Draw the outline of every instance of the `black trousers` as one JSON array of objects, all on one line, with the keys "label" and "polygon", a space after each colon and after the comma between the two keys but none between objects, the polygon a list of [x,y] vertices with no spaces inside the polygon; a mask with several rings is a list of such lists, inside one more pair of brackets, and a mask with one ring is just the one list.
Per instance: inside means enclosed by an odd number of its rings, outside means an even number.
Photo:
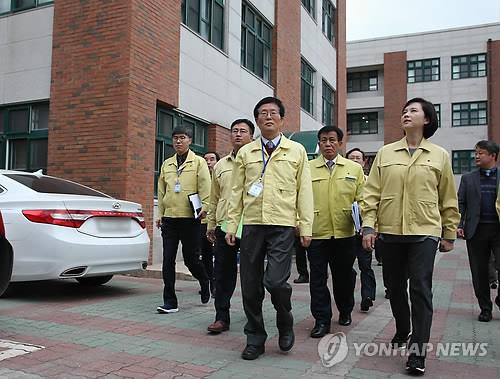
[{"label": "black trousers", "polygon": [[[272,303],[276,311],[276,324],[279,331],[285,332],[293,328],[293,318],[291,312],[291,300],[292,288],[287,281],[290,277],[291,263],[291,257],[293,249],[295,236],[295,228],[283,226],[263,225],[243,225],[240,254],[240,275],[243,305],[244,310],[247,320],[244,331],[247,337],[247,344],[260,346],[264,344],[267,338],[267,334],[265,330],[262,312],[262,305],[264,298],[264,286],[270,294]],[[264,268],[264,261],[267,256],[267,266]]]},{"label": "black trousers", "polygon": [[177,298],[175,292],[175,274],[176,257],[179,241],[182,241],[182,251],[184,262],[194,277],[200,281],[200,283],[208,281],[208,277],[202,263],[199,259],[200,227],[200,221],[192,218],[172,218],[164,217],[162,220],[163,258],[162,270],[164,285],[163,299],[164,303],[174,307],[178,306]]},{"label": "black trousers", "polygon": [[[372,253],[365,250],[362,246],[362,241],[360,237],[356,235],[355,248],[356,256],[358,263],[358,267],[360,271],[361,291],[361,298],[364,299],[369,298],[373,300],[375,299],[376,289],[376,281],[374,272],[371,266],[372,262]],[[354,281],[357,274],[353,268]]]},{"label": "black trousers", "polygon": [[[438,242],[428,238],[421,242],[413,243],[386,243],[382,239],[379,243],[383,259],[383,269],[390,278],[387,284],[390,292],[390,303],[396,326],[396,333],[401,336],[405,336],[411,332],[410,347],[415,352],[420,353],[425,356],[425,344],[429,342],[433,314],[432,293],[432,280],[435,256]],[[411,306],[411,314],[408,299],[408,278],[409,280],[409,290]]]},{"label": "black trousers", "polygon": [[236,287],[237,275],[237,254],[240,247],[239,240],[236,240],[236,245],[232,246],[228,245],[225,240],[225,233],[217,226],[216,231],[215,260],[215,284],[216,288],[215,297],[216,321],[220,320],[228,324],[230,323],[230,301]]},{"label": "black trousers", "polygon": [[305,276],[307,279],[309,276],[307,265],[306,249],[301,245],[300,238],[296,237],[298,238],[295,238],[295,242],[294,246],[295,248],[295,252],[296,264],[297,270],[300,276]]},{"label": "black trousers", "polygon": [[353,265],[355,258],[355,237],[337,239],[333,238],[324,240],[314,239],[307,250],[307,254],[310,265],[310,280],[311,312],[317,323],[330,324],[332,317],[331,298],[327,283],[328,273],[328,267],[330,267],[332,280],[332,289],[334,298],[338,311],[343,314],[350,314],[354,306],[354,296],[355,280],[353,280],[352,271]]},{"label": "black trousers", "polygon": [[[490,280],[488,273],[489,271],[489,263],[491,254],[495,255],[495,267],[497,271],[497,277],[500,270],[500,224],[485,224],[483,223],[478,225],[476,232],[470,239],[466,241],[470,267],[472,276],[473,288],[481,310],[492,310],[492,304],[489,284]],[[500,294],[500,289],[498,293]]]},{"label": "black trousers", "polygon": [[200,229],[200,253],[201,259],[205,268],[205,270],[210,280],[214,280],[214,249],[212,243],[208,240],[206,236],[207,228],[207,224],[201,224]]}]

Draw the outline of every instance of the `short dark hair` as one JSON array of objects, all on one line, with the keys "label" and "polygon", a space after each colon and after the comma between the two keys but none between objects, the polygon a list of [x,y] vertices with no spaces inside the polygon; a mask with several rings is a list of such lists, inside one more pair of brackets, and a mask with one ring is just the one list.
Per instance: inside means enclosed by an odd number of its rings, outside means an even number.
[{"label": "short dark hair", "polygon": [[482,140],[478,142],[477,142],[475,146],[475,148],[479,148],[480,149],[485,150],[490,154],[494,154],[495,156],[495,160],[497,160],[499,153],[500,149],[498,144],[493,141],[487,140]]},{"label": "short dark hair", "polygon": [[257,119],[258,117],[258,110],[262,105],[267,104],[273,103],[277,105],[279,108],[280,117],[283,118],[285,115],[285,108],[281,100],[278,98],[271,96],[262,99],[258,102],[254,108],[253,115],[254,113],[254,118]]},{"label": "short dark hair", "polygon": [[342,130],[339,127],[335,126],[324,126],[318,131],[317,135],[318,141],[320,140],[320,136],[323,134],[327,134],[331,132],[335,132],[337,135],[337,139],[342,142],[344,134]]},{"label": "short dark hair", "polygon": [[411,99],[407,101],[405,105],[403,106],[402,111],[409,105],[412,103],[419,103],[421,106],[425,116],[429,121],[424,127],[423,134],[424,138],[429,138],[434,135],[434,134],[438,128],[438,120],[436,111],[434,105],[430,102],[422,98],[417,97]]},{"label": "short dark hair", "polygon": [[189,127],[182,125],[181,125],[174,127],[174,128],[172,132],[172,136],[184,134],[188,136],[190,138],[192,138],[192,129]]},{"label": "short dark hair", "polygon": [[219,161],[220,159],[220,155],[215,151],[208,151],[204,153],[204,157],[208,154],[214,154],[216,158],[216,161]]},{"label": "short dark hair", "polygon": [[244,123],[249,127],[252,137],[255,131],[255,126],[251,120],[245,119],[241,118],[243,119],[237,119],[233,121],[230,127],[230,129],[231,131],[236,124]]},{"label": "short dark hair", "polygon": [[346,157],[350,157],[348,156],[353,152],[357,151],[361,153],[362,155],[362,159],[365,160],[365,153],[360,149],[356,147],[351,149],[346,153]]}]

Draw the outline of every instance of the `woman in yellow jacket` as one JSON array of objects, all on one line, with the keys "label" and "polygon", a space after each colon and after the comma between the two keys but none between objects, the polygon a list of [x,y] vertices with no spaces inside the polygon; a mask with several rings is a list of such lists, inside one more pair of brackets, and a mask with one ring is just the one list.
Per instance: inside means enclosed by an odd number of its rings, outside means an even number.
[{"label": "woman in yellow jacket", "polygon": [[[378,236],[383,258],[383,268],[389,278],[390,304],[396,324],[396,333],[391,342],[394,348],[405,346],[409,340],[409,356],[405,370],[412,374],[424,374],[426,346],[429,340],[433,313],[432,296],[432,278],[435,255],[438,245],[441,252],[452,250],[459,221],[457,194],[448,153],[442,148],[428,141],[437,129],[437,116],[433,104],[421,98],[415,98],[408,101],[403,107],[401,121],[404,138],[381,148],[376,156],[364,189],[362,210],[363,222],[363,247],[368,250],[373,249],[376,237],[374,229],[377,224]],[[407,286],[408,278],[410,282],[410,292],[411,311],[408,303]]]}]

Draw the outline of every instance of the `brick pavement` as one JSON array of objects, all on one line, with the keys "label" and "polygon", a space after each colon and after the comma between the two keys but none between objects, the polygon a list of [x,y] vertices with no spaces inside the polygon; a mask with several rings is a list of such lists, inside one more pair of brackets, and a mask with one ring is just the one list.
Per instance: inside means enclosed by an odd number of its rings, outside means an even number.
[{"label": "brick pavement", "polygon": [[[317,351],[318,341],[307,337],[314,322],[309,312],[308,285],[294,285],[293,302],[295,322],[296,344],[292,352],[286,355],[279,352],[272,305],[268,295],[264,303],[266,324],[269,336],[265,355],[250,363],[239,358],[245,339],[242,332],[244,321],[239,287],[234,295],[231,331],[217,336],[207,335],[205,328],[213,319],[213,300],[206,306],[200,305],[197,282],[177,281],[180,313],[166,315],[156,315],[155,308],[161,302],[162,280],[146,278],[116,277],[108,284],[97,289],[85,288],[72,281],[62,282],[29,283],[17,285],[8,296],[0,300],[0,339],[43,347],[39,350],[0,360],[0,378],[56,378],[107,378],[111,379],[130,378],[300,378],[390,378],[406,377],[403,369],[406,357],[400,356],[378,356],[365,349],[360,357],[355,354],[354,343],[374,342],[387,343],[395,332],[388,301],[384,299],[380,267],[374,266],[378,284],[376,304],[367,315],[359,312],[359,286],[356,290],[357,305],[353,315],[353,324],[346,328],[333,323],[332,332],[345,332],[349,349],[346,359],[330,368],[322,365]],[[500,312],[495,308],[492,323],[480,323],[476,321],[478,310],[472,291],[467,259],[462,241],[454,253],[439,254],[434,279],[434,302],[435,310],[431,342],[487,343],[487,354],[483,356],[445,355],[432,352],[428,356],[426,377],[433,378],[496,378],[500,377],[500,362],[498,358],[500,343]],[[1,354],[6,355],[6,344],[0,350]]]}]

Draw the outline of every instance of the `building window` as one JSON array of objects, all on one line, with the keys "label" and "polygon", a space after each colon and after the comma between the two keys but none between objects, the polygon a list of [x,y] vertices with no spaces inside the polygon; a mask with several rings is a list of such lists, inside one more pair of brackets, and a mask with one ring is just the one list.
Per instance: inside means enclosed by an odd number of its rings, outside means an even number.
[{"label": "building window", "polygon": [[478,102],[456,103],[452,104],[452,126],[455,127],[466,126],[483,125],[487,125],[487,101],[482,101]]},{"label": "building window", "polygon": [[322,13],[322,30],[325,36],[333,43],[335,38],[335,8],[333,4],[330,0],[323,0]]},{"label": "building window", "polygon": [[441,127],[440,114],[440,104],[433,104],[436,112],[438,123],[438,127]]},{"label": "building window", "polygon": [[378,71],[368,71],[366,72],[351,72],[347,74],[347,92],[378,91]]},{"label": "building window", "polygon": [[331,86],[328,85],[324,79],[322,82],[322,121],[323,125],[335,125],[334,112],[334,91]]},{"label": "building window", "polygon": [[452,56],[452,79],[458,79],[478,77],[483,77],[487,75],[486,56],[486,53],[480,54],[457,56]]},{"label": "building window", "polygon": [[0,15],[9,13],[14,12],[22,11],[28,9],[37,7],[42,6],[53,3],[53,0],[0,0]]},{"label": "building window", "polygon": [[420,82],[435,81],[440,81],[440,58],[433,58],[431,59],[408,61],[407,64],[407,82],[410,83]]},{"label": "building window", "polygon": [[271,51],[271,47],[272,27],[263,17],[259,15],[255,9],[250,6],[247,2],[243,1],[242,6],[241,52],[241,59],[242,65],[248,69],[268,83],[270,83]]},{"label": "building window", "polygon": [[302,4],[309,14],[315,19],[315,4],[316,0],[302,0]]},{"label": "building window", "polygon": [[41,169],[46,173],[47,165],[48,141],[48,126],[49,104],[46,102],[42,103],[38,103],[19,105],[8,107],[0,107],[0,167],[14,170],[33,171]]},{"label": "building window", "polygon": [[301,61],[301,108],[312,115],[315,113],[313,111],[314,107],[314,77],[315,71],[303,58]]},{"label": "building window", "polygon": [[224,0],[182,0],[181,10],[182,22],[192,30],[201,35],[206,40],[210,42],[222,50],[224,40],[223,36],[224,26]]},{"label": "building window", "polygon": [[347,115],[347,130],[349,135],[378,134],[378,112],[369,112],[367,113],[355,113]]},{"label": "building window", "polygon": [[157,182],[161,166],[164,160],[175,154],[172,143],[172,132],[175,127],[182,125],[190,129],[193,135],[192,142],[190,149],[198,154],[204,154],[207,150],[207,130],[208,124],[170,109],[158,108],[157,113],[156,143],[155,154],[155,197],[157,193]]},{"label": "building window", "polygon": [[453,150],[452,153],[452,161],[453,173],[458,175],[472,171],[475,167],[475,150]]}]

